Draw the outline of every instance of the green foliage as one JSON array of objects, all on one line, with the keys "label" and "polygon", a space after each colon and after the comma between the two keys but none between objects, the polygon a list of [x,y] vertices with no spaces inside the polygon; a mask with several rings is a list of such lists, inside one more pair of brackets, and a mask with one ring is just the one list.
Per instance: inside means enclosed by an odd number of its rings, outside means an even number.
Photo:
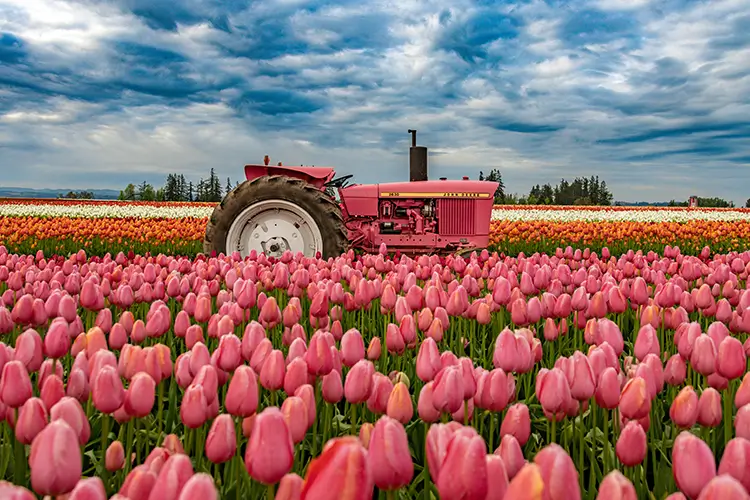
[{"label": "green foliage", "polygon": [[196,186],[192,181],[187,181],[183,174],[169,174],[163,187],[155,189],[151,184],[144,182],[137,187],[133,184],[129,184],[124,190],[120,191],[119,200],[140,201],[211,202],[220,202],[225,194],[233,189],[230,178],[227,178],[226,188],[223,188],[219,179],[212,167],[207,181],[201,178]]},{"label": "green foliage", "polygon": [[[715,197],[707,198],[697,197],[698,207],[717,208],[731,208],[735,207],[734,202],[725,200],[721,198]],[[689,201],[680,201],[678,202],[673,199],[669,202],[668,206],[679,207],[685,207],[689,206]]]},{"label": "green foliage", "polygon": [[505,203],[505,186],[500,171],[497,169],[492,169],[486,178],[481,170],[479,176],[480,181],[484,180],[485,181],[498,182],[499,184],[495,191],[494,196],[495,203],[500,204]]},{"label": "green foliage", "polygon": [[70,191],[66,195],[58,194],[58,199],[94,199],[94,193],[90,191],[81,190],[83,191],[76,191],[78,192]]}]

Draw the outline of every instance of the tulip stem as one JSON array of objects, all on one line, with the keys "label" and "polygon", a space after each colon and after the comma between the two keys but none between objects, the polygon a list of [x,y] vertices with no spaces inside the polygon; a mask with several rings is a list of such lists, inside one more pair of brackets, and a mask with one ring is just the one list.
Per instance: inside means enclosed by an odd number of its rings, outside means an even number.
[{"label": "tulip stem", "polygon": [[724,447],[731,440],[732,432],[732,387],[730,384],[724,392],[724,410],[723,414],[724,424]]},{"label": "tulip stem", "polygon": [[[14,466],[14,481],[17,486],[24,486],[26,483],[26,465],[27,461],[24,446],[21,442],[14,438],[15,463]],[[16,409],[16,422],[18,422],[18,409]]]},{"label": "tulip stem", "polygon": [[396,497],[395,490],[389,490],[386,492],[387,500],[395,500]]},{"label": "tulip stem", "polygon": [[609,409],[605,409],[604,414],[604,466],[603,475],[606,475],[609,471],[609,447],[610,443],[609,438]]},{"label": "tulip stem", "polygon": [[274,486],[273,484],[269,484],[268,486],[267,484],[267,500],[274,500],[275,496]]},{"label": "tulip stem", "polygon": [[102,479],[105,485],[107,484],[107,471],[105,465],[105,458],[107,449],[107,445],[109,429],[109,415],[106,413],[102,413],[101,430],[101,451],[102,449],[101,458],[101,469]]}]

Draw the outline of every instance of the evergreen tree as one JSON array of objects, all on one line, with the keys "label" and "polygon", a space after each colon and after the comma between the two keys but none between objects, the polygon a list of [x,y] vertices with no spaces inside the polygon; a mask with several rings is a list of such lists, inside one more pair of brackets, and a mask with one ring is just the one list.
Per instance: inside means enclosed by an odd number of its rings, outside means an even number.
[{"label": "evergreen tree", "polygon": [[229,194],[232,190],[233,189],[232,186],[231,181],[229,177],[227,177],[227,182],[225,190],[225,194]]}]

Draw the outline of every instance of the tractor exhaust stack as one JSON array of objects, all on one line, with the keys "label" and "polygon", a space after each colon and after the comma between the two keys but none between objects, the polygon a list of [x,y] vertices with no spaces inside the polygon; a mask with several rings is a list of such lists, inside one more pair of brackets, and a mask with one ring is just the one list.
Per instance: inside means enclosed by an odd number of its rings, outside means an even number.
[{"label": "tractor exhaust stack", "polygon": [[427,161],[428,157],[426,147],[416,145],[416,130],[410,130],[407,131],[412,135],[412,143],[409,154],[410,182],[421,181],[428,181],[428,165]]}]

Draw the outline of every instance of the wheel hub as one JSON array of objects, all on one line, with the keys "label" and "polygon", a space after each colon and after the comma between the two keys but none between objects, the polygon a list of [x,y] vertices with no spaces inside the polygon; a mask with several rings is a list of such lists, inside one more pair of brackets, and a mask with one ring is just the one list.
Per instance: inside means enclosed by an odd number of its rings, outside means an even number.
[{"label": "wheel hub", "polygon": [[283,200],[264,200],[253,204],[243,210],[233,222],[228,232],[226,241],[227,253],[238,251],[244,259],[253,249],[258,253],[264,253],[266,256],[280,258],[284,252],[288,250],[294,253],[301,252],[306,256],[314,256],[316,252],[322,250],[322,235],[313,218],[304,209],[293,203]]}]

